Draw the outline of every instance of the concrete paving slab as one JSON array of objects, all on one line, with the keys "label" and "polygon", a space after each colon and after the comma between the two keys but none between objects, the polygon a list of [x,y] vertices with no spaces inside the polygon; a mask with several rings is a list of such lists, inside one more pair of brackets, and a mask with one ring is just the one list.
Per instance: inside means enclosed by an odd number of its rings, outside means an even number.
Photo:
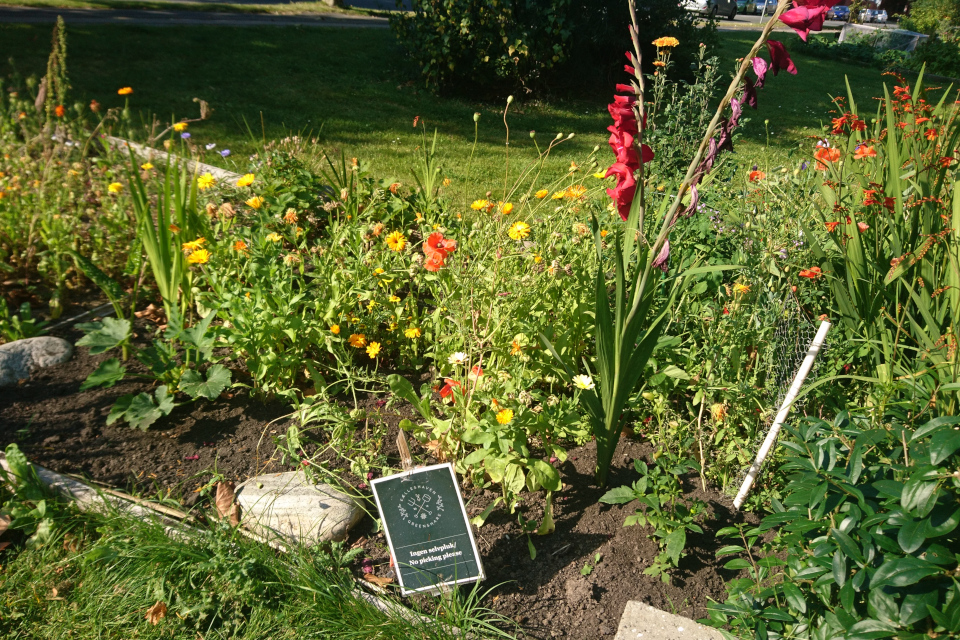
[{"label": "concrete paving slab", "polygon": [[616,635],[615,640],[724,640],[724,636],[718,630],[699,624],[691,619],[665,612],[637,601],[629,601],[626,606]]}]

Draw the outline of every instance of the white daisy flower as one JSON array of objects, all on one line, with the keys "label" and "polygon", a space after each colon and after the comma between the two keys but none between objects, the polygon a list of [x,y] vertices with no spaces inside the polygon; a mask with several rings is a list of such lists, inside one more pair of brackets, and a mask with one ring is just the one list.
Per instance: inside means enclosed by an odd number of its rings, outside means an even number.
[{"label": "white daisy flower", "polygon": [[456,352],[449,356],[448,361],[449,364],[457,365],[462,364],[467,360],[467,355],[462,352]]},{"label": "white daisy flower", "polygon": [[578,375],[573,378],[573,382],[576,387],[580,389],[587,390],[591,390],[595,388],[595,385],[591,377],[587,375]]}]

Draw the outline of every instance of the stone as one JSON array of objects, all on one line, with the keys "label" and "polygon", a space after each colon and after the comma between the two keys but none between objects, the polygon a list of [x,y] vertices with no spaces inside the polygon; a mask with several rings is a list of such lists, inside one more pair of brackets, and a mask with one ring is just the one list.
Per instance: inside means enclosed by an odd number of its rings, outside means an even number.
[{"label": "stone", "polygon": [[364,512],[357,500],[326,484],[311,484],[302,472],[296,471],[276,474],[268,474],[251,478],[238,486],[235,493],[237,502],[240,506],[242,524],[252,531],[270,540],[281,538],[291,543],[312,546],[323,542],[344,540],[349,530],[363,518]]},{"label": "stone", "polygon": [[72,356],[73,348],[70,342],[56,337],[43,336],[19,340],[0,345],[0,387],[14,386],[21,380],[29,378],[33,371],[68,361]]},{"label": "stone", "polygon": [[699,624],[691,619],[665,612],[637,601],[628,601],[622,616],[615,640],[724,640],[724,636],[719,630]]}]

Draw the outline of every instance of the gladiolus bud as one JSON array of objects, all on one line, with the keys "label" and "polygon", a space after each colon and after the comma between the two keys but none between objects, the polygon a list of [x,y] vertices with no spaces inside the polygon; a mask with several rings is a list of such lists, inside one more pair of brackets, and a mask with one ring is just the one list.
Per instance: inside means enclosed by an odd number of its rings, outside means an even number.
[{"label": "gladiolus bud", "polygon": [[535,138],[536,134],[537,133],[533,130],[532,129],[529,133],[529,136],[531,139]]},{"label": "gladiolus bud", "polygon": [[475,112],[473,118],[474,122],[478,122],[480,118],[481,115],[480,112]]},{"label": "gladiolus bud", "polygon": [[514,102],[514,97],[511,95],[507,97],[507,105],[512,104],[513,100]]},{"label": "gladiolus bud", "polygon": [[563,135],[562,133],[558,133],[555,138],[555,140],[559,140],[562,139]]}]

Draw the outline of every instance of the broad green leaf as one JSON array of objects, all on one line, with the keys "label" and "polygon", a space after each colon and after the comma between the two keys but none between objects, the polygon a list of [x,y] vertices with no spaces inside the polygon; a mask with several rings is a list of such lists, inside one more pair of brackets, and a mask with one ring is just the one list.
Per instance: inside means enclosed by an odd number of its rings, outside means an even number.
[{"label": "broad green leaf", "polygon": [[785,582],[783,585],[783,591],[789,605],[795,610],[801,613],[806,613],[807,605],[802,591],[794,584],[790,582]]},{"label": "broad green leaf", "polygon": [[926,516],[932,509],[936,502],[937,496],[937,484],[936,480],[927,480],[927,474],[921,474],[910,478],[906,483],[901,498],[901,504],[903,508],[909,511],[913,511],[921,517]]},{"label": "broad green leaf", "polygon": [[671,378],[681,380],[687,380],[692,379],[690,375],[682,369],[674,365],[669,365],[663,369],[662,373]]},{"label": "broad green leaf", "polygon": [[600,497],[599,501],[606,504],[622,504],[630,502],[637,498],[636,494],[630,487],[622,486],[610,490]]},{"label": "broad green leaf", "polygon": [[722,556],[745,551],[744,547],[736,545],[731,545],[720,548],[715,554],[718,558]]},{"label": "broad green leaf", "polygon": [[933,419],[929,421],[917,429],[911,437],[911,441],[915,441],[930,434],[950,425],[960,424],[960,416],[946,416]]},{"label": "broad green leaf", "polygon": [[896,628],[876,620],[863,620],[854,624],[848,631],[844,640],[876,640],[893,636],[897,633]]},{"label": "broad green leaf", "polygon": [[686,530],[682,528],[671,533],[664,538],[665,548],[665,552],[670,558],[674,566],[677,565],[686,543]]},{"label": "broad green leaf", "polygon": [[99,322],[86,325],[93,329],[77,342],[77,346],[90,347],[90,354],[95,355],[109,350],[119,345],[128,338],[131,328],[131,324],[128,320],[108,317]]},{"label": "broad green leaf", "polygon": [[536,458],[531,466],[531,471],[537,478],[541,486],[549,492],[559,491],[562,484],[560,476],[556,469],[550,463]]},{"label": "broad green leaf", "polygon": [[923,620],[929,616],[929,612],[926,606],[936,606],[938,599],[938,590],[933,587],[924,592],[918,593],[910,593],[904,596],[900,608],[900,623],[906,627],[913,625]]},{"label": "broad green leaf", "polygon": [[951,456],[958,449],[960,449],[960,431],[950,430],[941,430],[934,435],[930,443],[930,460],[931,464],[937,465]]},{"label": "broad green leaf", "polygon": [[80,386],[80,391],[103,386],[108,388],[113,386],[125,377],[126,368],[121,365],[119,359],[115,358],[111,358],[101,363],[94,372],[89,375]]},{"label": "broad green leaf", "polygon": [[922,546],[926,538],[926,532],[927,524],[925,520],[914,520],[900,528],[898,535],[898,543],[905,553],[912,553]]},{"label": "broad green leaf", "polygon": [[956,509],[948,505],[935,507],[926,521],[927,525],[925,532],[926,537],[933,538],[947,534],[953,531],[960,523],[960,508]]},{"label": "broad green leaf", "polygon": [[110,412],[106,420],[106,425],[111,425],[119,419],[123,418],[132,403],[134,396],[130,394],[127,394],[117,399],[112,407]]},{"label": "broad green leaf", "polygon": [[870,587],[873,589],[885,586],[903,587],[915,584],[924,578],[940,573],[942,570],[937,566],[914,557],[910,556],[888,560],[877,569],[872,577]]},{"label": "broad green leaf", "polygon": [[201,397],[214,401],[231,384],[232,372],[221,364],[214,364],[206,372],[206,379],[198,372],[192,369],[185,371],[181,378],[178,386],[180,391],[195,399]]},{"label": "broad green leaf", "polygon": [[748,569],[752,566],[747,560],[738,558],[731,560],[724,565],[724,569],[735,570],[739,570]]}]

